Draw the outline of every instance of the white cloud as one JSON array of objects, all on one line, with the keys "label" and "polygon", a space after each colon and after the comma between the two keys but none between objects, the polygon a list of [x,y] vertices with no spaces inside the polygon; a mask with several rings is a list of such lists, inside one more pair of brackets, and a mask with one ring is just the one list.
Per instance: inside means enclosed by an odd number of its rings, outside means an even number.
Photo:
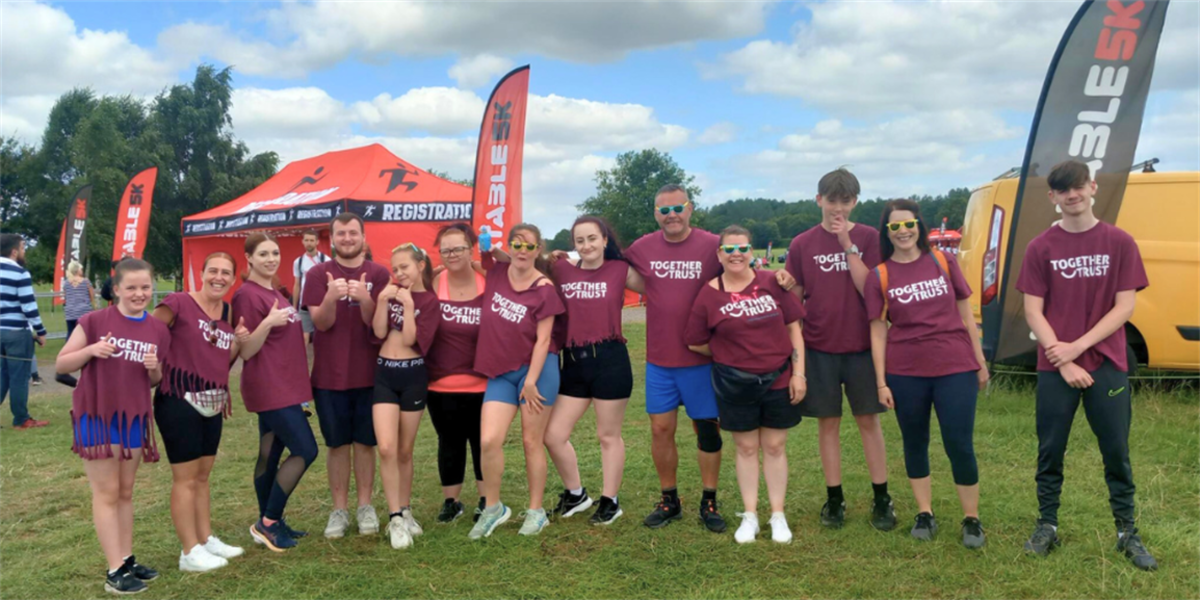
[{"label": "white cloud", "polygon": [[511,60],[490,54],[486,53],[458,60],[448,71],[448,76],[456,81],[458,87],[466,89],[473,89],[481,87],[491,82],[494,78],[504,74],[511,70],[514,64]]},{"label": "white cloud", "polygon": [[1147,107],[1149,113],[1153,107],[1160,107],[1144,120],[1135,160],[1140,161],[1158,158],[1162,161],[1156,168],[1162,171],[1189,170],[1200,170],[1200,91],[1192,90],[1184,93],[1173,93],[1149,96]]},{"label": "white cloud", "polygon": [[350,58],[379,62],[397,56],[423,57],[453,53],[465,56],[493,53],[509,55],[526,53],[571,61],[593,63],[619,60],[632,50],[657,48],[698,41],[730,39],[756,34],[763,28],[768,2],[713,3],[680,3],[672,2],[616,3],[592,2],[546,3],[477,2],[473,3],[340,3],[287,3],[264,14],[268,27],[285,41],[278,45],[248,38],[227,28],[190,22],[170,28],[159,35],[159,44],[174,54],[194,57],[203,54],[237,66],[242,73],[291,78],[329,67]]},{"label": "white cloud", "polygon": [[344,103],[331,97],[324,89],[313,87],[299,87],[276,90],[253,88],[238,88],[233,91],[231,117],[235,131],[242,137],[252,138],[266,135],[281,138],[301,138],[333,134],[344,130],[352,121]]},{"label": "white cloud", "polygon": [[730,122],[719,122],[705,129],[698,137],[697,142],[704,145],[724,144],[733,141],[736,137],[738,129],[736,125]]},{"label": "white cloud", "polygon": [[414,88],[395,98],[385,93],[377,96],[369,102],[358,102],[353,106],[358,118],[370,131],[386,133],[402,133],[418,130],[440,135],[454,134],[478,128],[484,109],[484,101],[472,91],[443,87]]},{"label": "white cloud", "polygon": [[74,87],[91,87],[100,92],[127,93],[151,93],[174,81],[175,66],[156,58],[148,51],[131,42],[124,32],[78,29],[74,21],[64,10],[43,4],[4,2],[0,6],[0,77],[5,96],[60,94]]},{"label": "white cloud", "polygon": [[654,114],[653,107],[629,103],[615,104],[582,99],[567,98],[553,94],[548,96],[530,95],[527,119],[527,140],[571,147],[583,147],[593,151],[637,150],[651,147],[667,150],[680,146],[687,142],[689,131],[682,126],[661,123]]}]

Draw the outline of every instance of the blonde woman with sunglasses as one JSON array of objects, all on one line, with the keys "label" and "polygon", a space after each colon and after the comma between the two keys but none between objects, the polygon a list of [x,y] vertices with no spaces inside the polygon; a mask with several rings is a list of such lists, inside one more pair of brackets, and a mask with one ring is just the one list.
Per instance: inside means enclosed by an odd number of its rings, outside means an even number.
[{"label": "blonde woman with sunglasses", "polygon": [[413,477],[413,452],[417,432],[427,401],[429,378],[424,356],[429,351],[439,322],[439,300],[431,291],[432,270],[428,254],[411,242],[394,248],[391,257],[391,280],[378,296],[373,319],[373,330],[376,337],[384,340],[377,359],[374,384],[372,417],[380,462],[380,474],[389,510],[388,533],[392,547],[398,549],[411,546],[413,539],[423,533],[410,508]]}]

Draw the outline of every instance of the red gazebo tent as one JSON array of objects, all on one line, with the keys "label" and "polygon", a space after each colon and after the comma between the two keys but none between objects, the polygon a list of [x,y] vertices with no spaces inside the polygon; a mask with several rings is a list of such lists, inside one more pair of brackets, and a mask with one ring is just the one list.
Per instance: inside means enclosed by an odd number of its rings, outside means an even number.
[{"label": "red gazebo tent", "polygon": [[[299,238],[304,230],[316,229],[321,237],[322,251],[329,253],[328,229],[332,218],[346,210],[364,217],[366,242],[372,248],[373,260],[387,266],[392,248],[409,241],[430,252],[436,266],[440,259],[432,247],[437,230],[446,223],[465,222],[477,230],[475,215],[483,216],[487,208],[472,206],[472,188],[437,177],[401,159],[379,144],[364,147],[331,152],[291,163],[261,185],[237,199],[181,220],[186,290],[197,290],[204,257],[215,251],[225,251],[235,257],[239,272],[245,268],[244,239],[251,233],[266,229],[279,240],[283,259],[278,275],[284,287],[293,288],[292,261],[304,251]],[[520,222],[521,214],[514,214],[511,222]]]}]

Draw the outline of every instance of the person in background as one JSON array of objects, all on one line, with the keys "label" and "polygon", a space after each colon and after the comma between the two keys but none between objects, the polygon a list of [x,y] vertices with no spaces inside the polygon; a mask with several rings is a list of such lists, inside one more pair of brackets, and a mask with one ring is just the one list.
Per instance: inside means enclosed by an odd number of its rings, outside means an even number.
[{"label": "person in background", "polygon": [[865,281],[863,294],[870,323],[872,355],[880,401],[895,412],[903,440],[905,464],[918,512],[910,535],[919,540],[931,541],[939,530],[933,513],[929,455],[931,412],[935,410],[964,516],[961,523],[962,545],[973,550],[984,546],[986,539],[979,517],[979,476],[973,441],[977,395],[987,384],[989,375],[969,303],[971,291],[954,257],[929,248],[928,231],[915,201],[905,199],[888,201],[882,214],[880,239],[881,263]]},{"label": "person in background", "polygon": [[[111,306],[115,301],[115,297],[113,293],[113,276],[111,275],[105,279],[102,285],[100,294],[103,300],[107,301]],[[131,258],[124,254],[120,259],[112,261],[109,267],[114,271],[119,262]]]},{"label": "person in background", "polygon": [[737,447],[736,474],[743,501],[742,521],[733,537],[738,544],[754,542],[760,529],[757,513],[759,482],[759,454],[761,449],[763,478],[766,483],[772,513],[769,520],[773,542],[789,544],[793,537],[784,513],[788,474],[786,447],[788,431],[800,423],[802,416],[798,405],[805,399],[804,346],[800,322],[805,313],[800,298],[784,290],[770,271],[755,271],[752,267],[752,247],[748,230],[733,224],[721,232],[719,250],[723,273],[701,288],[694,303],[685,332],[685,341],[693,352],[713,356],[712,377],[722,429],[730,431]]},{"label": "person in background", "polygon": [[1087,164],[1069,160],[1054,167],[1048,175],[1049,198],[1062,215],[1062,220],[1035,238],[1027,248],[1016,288],[1025,294],[1024,306],[1027,323],[1038,340],[1036,408],[1038,451],[1036,480],[1040,514],[1036,528],[1023,548],[1029,553],[1044,557],[1059,544],[1057,515],[1063,480],[1063,462],[1073,421],[1081,403],[1099,446],[1109,493],[1109,502],[1117,530],[1116,548],[1137,568],[1148,571],[1157,570],[1157,562],[1144,545],[1135,525],[1135,488],[1129,454],[1129,438],[1132,419],[1125,325],[1135,310],[1136,294],[1149,284],[1136,241],[1128,233],[1095,217],[1092,204],[1097,187]]},{"label": "person in background", "polygon": [[234,282],[236,269],[233,257],[225,252],[215,252],[206,257],[201,274],[202,288],[194,292],[178,292],[167,295],[151,313],[171,331],[172,352],[163,359],[163,378],[154,397],[154,414],[172,471],[171,513],[177,536],[182,546],[178,569],[187,572],[204,572],[226,566],[229,559],[242,555],[244,549],[226,544],[212,534],[209,480],[221,438],[224,418],[230,414],[229,378],[231,365],[240,351],[231,322],[230,306],[222,300]]},{"label": "person in background", "polygon": [[158,358],[168,356],[172,338],[166,326],[145,311],[153,297],[154,280],[151,265],[138,259],[127,259],[118,265],[112,278],[116,305],[83,316],[56,359],[56,372],[65,373],[81,370],[79,385],[73,391],[71,411],[75,440],[72,448],[83,460],[83,467],[92,491],[92,517],[97,536],[108,565],[105,587],[111,593],[126,594],[146,590],[145,582],[158,578],[158,572],[138,563],[133,553],[133,490],[140,461],[155,462],[159,459],[152,429],[151,389],[162,380],[162,366]]},{"label": "person in background", "polygon": [[[253,477],[260,517],[249,529],[253,540],[276,552],[283,552],[296,546],[307,531],[292,529],[283,518],[287,502],[304,474],[317,457],[318,450],[312,430],[299,405],[312,397],[301,325],[296,311],[270,283],[281,263],[279,246],[269,234],[257,231],[246,238],[245,247],[247,268],[245,281],[234,294],[231,304],[235,333],[243,365],[240,386],[246,410],[258,415],[259,449]],[[284,449],[289,450],[289,456],[283,460]]]},{"label": "person in background", "polygon": [[82,265],[76,261],[71,261],[67,268],[67,275],[64,279],[62,287],[64,299],[64,306],[63,310],[67,328],[67,338],[69,340],[79,318],[93,310],[94,306],[95,291],[84,275]]},{"label": "person in background", "polygon": [[319,237],[315,230],[310,229],[303,232],[302,237],[302,242],[305,252],[293,261],[292,269],[294,278],[294,290],[291,296],[294,306],[299,310],[306,344],[311,343],[311,336],[314,330],[310,313],[301,301],[303,288],[307,274],[316,265],[324,263],[331,258],[318,249]]},{"label": "person in background", "polygon": [[43,344],[46,332],[39,313],[30,275],[25,268],[25,241],[19,234],[0,233],[0,356],[0,404],[11,395],[10,409],[13,415],[13,428],[20,430],[46,426],[49,422],[33,419],[28,412],[28,401],[31,365],[35,359],[34,343]]}]

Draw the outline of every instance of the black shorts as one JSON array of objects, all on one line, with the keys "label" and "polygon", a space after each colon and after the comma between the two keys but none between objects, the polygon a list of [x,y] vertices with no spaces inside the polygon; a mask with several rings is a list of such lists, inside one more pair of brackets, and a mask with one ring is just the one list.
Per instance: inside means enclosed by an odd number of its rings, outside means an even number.
[{"label": "black shorts", "polygon": [[203,457],[216,455],[222,434],[224,416],[220,414],[209,417],[203,415],[184,399],[158,390],[155,394],[153,406],[155,419],[170,464],[179,464],[193,461]]},{"label": "black shorts", "polygon": [[734,370],[730,367],[713,362],[712,373],[714,391],[716,398],[720,427],[726,431],[737,432],[753,431],[760,428],[789,429],[799,424],[802,418],[800,406],[791,404],[789,389],[766,389],[777,377],[767,375],[761,380],[765,383],[756,389],[739,385],[730,377]]},{"label": "black shorts", "polygon": [[402,412],[418,412],[425,409],[428,392],[429,378],[424,358],[406,359],[387,359],[378,357],[373,394],[373,404],[385,403],[398,404]]},{"label": "black shorts", "polygon": [[370,446],[376,446],[372,415],[372,405],[373,387],[345,390],[328,390],[313,388],[313,395],[321,432],[327,447],[336,448],[354,443]]},{"label": "black shorts", "polygon": [[842,354],[832,354],[806,349],[806,363],[807,391],[804,401],[800,404],[803,416],[819,418],[841,417],[843,413],[843,387],[853,415],[857,416],[881,413],[887,410],[879,401],[873,361],[870,351]]},{"label": "black shorts", "polygon": [[633,386],[632,368],[626,344],[618,340],[612,340],[582,347],[568,347],[561,350],[562,364],[559,388],[559,395],[581,398],[592,398],[598,400],[623,400],[631,397]]}]

